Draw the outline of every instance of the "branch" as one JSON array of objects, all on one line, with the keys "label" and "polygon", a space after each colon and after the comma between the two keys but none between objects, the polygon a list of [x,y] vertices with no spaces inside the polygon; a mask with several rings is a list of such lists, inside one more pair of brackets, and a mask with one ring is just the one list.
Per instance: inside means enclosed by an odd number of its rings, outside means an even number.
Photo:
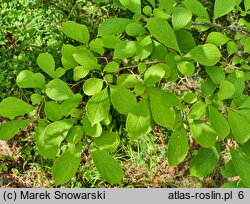
[{"label": "branch", "polygon": [[234,25],[226,26],[222,26],[216,25],[212,23],[204,22],[192,22],[192,25],[200,25],[209,26],[215,28],[226,30],[237,31],[235,32],[240,31],[242,31],[248,34],[250,34],[250,30],[248,30],[242,27]]}]

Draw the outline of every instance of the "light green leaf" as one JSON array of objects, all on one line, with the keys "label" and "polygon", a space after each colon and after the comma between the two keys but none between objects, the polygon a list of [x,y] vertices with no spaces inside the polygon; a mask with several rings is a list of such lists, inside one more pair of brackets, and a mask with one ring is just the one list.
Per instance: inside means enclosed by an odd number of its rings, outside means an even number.
[{"label": "light green leaf", "polygon": [[121,41],[117,36],[113,35],[104,35],[106,36],[102,36],[101,39],[103,43],[103,47],[107,48],[114,49],[119,42]]},{"label": "light green leaf", "polygon": [[203,44],[205,45],[200,45],[196,47],[193,48],[190,52],[185,55],[185,57],[189,57],[194,60],[198,62],[203,65],[208,66],[212,66],[216,64],[220,59],[222,55],[221,54],[219,50],[215,45],[211,44]]},{"label": "light green leaf", "polygon": [[191,76],[195,71],[195,67],[193,63],[188,61],[181,61],[177,63],[177,67],[181,74],[182,74],[187,77]]},{"label": "light green leaf", "polygon": [[74,97],[74,95],[72,91],[68,85],[60,79],[55,79],[51,81],[46,85],[46,93],[48,97],[54,100],[56,100],[58,101],[70,99]]},{"label": "light green leaf", "polygon": [[176,30],[178,30],[184,27],[191,21],[192,17],[192,12],[188,9],[182,6],[177,6],[179,7],[175,8],[174,13],[172,15],[172,20],[173,28]]},{"label": "light green leaf", "polygon": [[124,41],[120,41],[122,42],[117,43],[114,51],[114,58],[117,59],[122,59],[132,57],[134,54],[135,56],[136,50],[136,43],[134,41],[130,41],[126,40]]},{"label": "light green leaf", "polygon": [[213,172],[218,162],[219,158],[219,153],[215,147],[211,147],[213,148],[201,148],[198,152],[196,156],[191,160],[190,167],[190,175],[193,176],[201,178],[206,176]]},{"label": "light green leaf", "polygon": [[153,12],[153,16],[156,18],[166,19],[170,19],[171,17],[172,16],[163,9],[161,8],[154,8]]},{"label": "light green leaf", "polygon": [[86,106],[86,110],[88,118],[91,123],[92,126],[105,119],[108,115],[110,107],[110,102],[108,92],[106,87],[105,89],[93,96],[89,99]]},{"label": "light green leaf", "polygon": [[93,40],[89,43],[90,49],[90,50],[97,53],[101,55],[103,55],[105,51],[103,47],[103,41],[101,39],[97,38]]},{"label": "light green leaf", "polygon": [[137,103],[136,97],[130,90],[120,86],[110,86],[110,96],[111,102],[114,107],[119,113],[127,115],[134,107]]},{"label": "light green leaf", "polygon": [[228,99],[232,97],[235,91],[235,89],[234,85],[230,82],[226,80],[224,80],[220,83],[220,87],[218,93],[217,92],[218,98],[219,100],[223,100]]},{"label": "light green leaf", "polygon": [[144,82],[145,86],[151,86],[160,81],[165,75],[165,64],[161,63],[159,63],[150,67],[145,71],[144,78]]},{"label": "light green leaf", "polygon": [[192,135],[202,147],[209,148],[215,146],[216,138],[217,134],[213,128],[208,125],[204,122],[198,121],[192,121],[194,122],[190,123],[190,130]]},{"label": "light green leaf", "polygon": [[217,46],[222,46],[226,44],[227,42],[231,40],[231,39],[222,33],[220,32],[212,32],[210,33],[209,33],[206,41],[207,43],[211,43]]},{"label": "light green leaf", "polygon": [[207,78],[201,82],[201,89],[202,93],[206,96],[211,94],[214,93],[214,92],[216,88],[216,86],[213,82],[209,76],[208,78]]},{"label": "light green leaf", "polygon": [[167,92],[162,91],[162,90],[151,89],[149,90],[150,100],[150,105],[152,116],[155,122],[160,125],[168,128],[172,128],[175,122],[176,115],[174,109],[170,106],[178,101],[174,96]]},{"label": "light green leaf", "polygon": [[129,135],[130,140],[134,140],[146,134],[150,128],[151,122],[151,116],[148,101],[145,99],[143,99],[143,100],[136,104],[131,112],[128,114],[126,122],[126,128]]},{"label": "light green leaf", "polygon": [[19,119],[21,120],[15,120],[3,123],[4,124],[0,124],[0,140],[5,140],[5,141],[9,140],[19,133],[21,128],[23,130],[27,128],[28,124],[32,122],[31,120],[23,120]]},{"label": "light green leaf", "polygon": [[54,73],[54,78],[59,78],[63,76],[66,72],[66,70],[64,68],[60,67],[56,69]]},{"label": "light green leaf", "polygon": [[70,21],[68,21],[62,24],[62,30],[64,34],[74,40],[78,41],[82,43],[88,43],[90,37],[88,29],[85,25],[76,23],[77,22]]},{"label": "light green leaf", "polygon": [[188,91],[190,92],[187,92],[183,95],[181,99],[187,103],[190,103],[191,104],[196,102],[197,101],[197,97],[195,93]]},{"label": "light green leaf", "polygon": [[37,58],[37,63],[40,68],[46,73],[50,76],[53,77],[54,77],[55,66],[55,62],[53,56],[51,54],[47,53],[41,53]]},{"label": "light green leaf", "polygon": [[188,152],[188,136],[184,128],[183,127],[179,127],[181,128],[176,129],[170,137],[169,139],[168,148],[168,154],[167,152],[168,157],[168,161],[170,166],[174,166],[177,165],[182,162],[185,158]]},{"label": "light green leaf", "polygon": [[246,11],[249,10],[250,10],[250,1],[248,0],[244,0],[244,6]]},{"label": "light green leaf", "polygon": [[250,187],[250,159],[248,158],[243,154],[239,151],[231,148],[230,151],[232,158],[233,163],[236,171],[240,177],[242,182],[247,186]]},{"label": "light green leaf", "polygon": [[83,47],[78,50],[78,51],[73,54],[74,59],[82,66],[87,69],[99,69],[100,67],[99,63],[98,65],[98,61],[97,59],[93,54],[92,52]]},{"label": "light green leaf", "polygon": [[83,138],[84,132],[83,126],[79,125],[75,125],[77,126],[74,126],[70,129],[66,138],[66,139],[69,143],[76,144]]},{"label": "light green leaf", "polygon": [[[131,21],[130,19],[122,18],[111,18],[113,19],[108,19],[103,22],[99,25],[98,32],[98,36],[103,36],[116,35],[123,32],[128,24],[132,22]],[[105,46],[105,43],[104,44]]]},{"label": "light green leaf", "polygon": [[136,53],[140,60],[146,59],[146,58],[150,56],[153,50],[153,46],[152,41],[150,37],[151,36],[147,36],[140,41],[136,43]]},{"label": "light green leaf", "polygon": [[202,119],[200,118],[206,114],[206,104],[200,101],[199,101],[195,103],[190,110],[188,114],[188,118],[190,119],[197,120]]},{"label": "light green leaf", "polygon": [[217,133],[221,140],[224,140],[226,136],[228,136],[230,132],[230,127],[227,120],[226,119],[216,108],[211,105],[209,105],[208,108],[208,118],[211,125]]},{"label": "light green leaf", "polygon": [[220,188],[237,188],[237,185],[238,181],[231,181],[233,182],[228,182],[223,184]]},{"label": "light green leaf", "polygon": [[250,159],[250,140],[249,140],[243,144],[239,144],[239,150],[243,153]]},{"label": "light green leaf", "polygon": [[44,112],[46,116],[49,120],[56,121],[60,120],[63,116],[61,111],[60,104],[56,103],[58,102],[52,101],[48,101],[50,102],[45,102],[44,108]]},{"label": "light green leaf", "polygon": [[87,116],[84,116],[82,120],[82,122],[84,130],[88,136],[95,137],[100,137],[102,133],[102,127],[100,123],[96,123],[96,124],[92,126]]},{"label": "light green leaf", "polygon": [[74,68],[73,73],[73,77],[75,81],[76,81],[85,77],[89,74],[90,71],[91,70],[82,66],[78,66]]},{"label": "light green leaf", "polygon": [[117,85],[127,88],[132,88],[136,85],[134,84],[137,84],[137,80],[135,76],[132,74],[122,74],[118,77],[117,81]]},{"label": "light green leaf", "polygon": [[103,84],[103,80],[98,78],[90,78],[86,80],[83,85],[83,91],[86,95],[90,96],[94,95],[98,93],[102,90]]},{"label": "light green leaf", "polygon": [[15,97],[7,97],[9,98],[5,98],[0,104],[0,115],[7,118],[13,119],[17,116],[23,115],[30,112],[34,110],[34,107],[27,103]]},{"label": "light green leaf", "polygon": [[75,174],[80,164],[82,151],[82,145],[80,144],[78,145],[73,147],[67,150],[58,158],[56,160],[52,168],[52,176],[55,181],[55,183],[56,185],[63,184],[70,180]]},{"label": "light green leaf", "polygon": [[102,135],[99,137],[93,138],[94,143],[100,150],[104,150],[112,152],[114,152],[116,151],[118,147],[120,142],[119,139],[118,134],[115,132],[103,131]]},{"label": "light green leaf", "polygon": [[166,20],[157,18],[149,18],[147,21],[147,25],[149,30],[153,37],[157,38],[156,39],[167,47],[172,48],[178,51],[179,51],[179,47],[174,32],[169,24]]},{"label": "light green leaf", "polygon": [[33,106],[34,105],[38,105],[42,102],[43,98],[43,96],[39,94],[35,94],[37,93],[33,94],[30,96],[30,98]]},{"label": "light green leaf", "polygon": [[70,119],[66,119],[64,120],[58,121],[51,123],[45,128],[44,133],[44,143],[45,145],[54,146],[59,146],[61,143],[66,137],[70,129],[72,128],[73,124],[74,121]]},{"label": "light green leaf", "polygon": [[119,64],[117,62],[113,61],[111,62],[110,62],[104,67],[104,71],[106,72],[113,73],[117,72],[119,69]]},{"label": "light green leaf", "polygon": [[63,65],[66,70],[71,69],[77,66],[78,64],[74,58],[73,55],[77,50],[73,45],[69,44],[63,44],[61,51],[62,56],[61,60]]},{"label": "light green leaf", "polygon": [[139,13],[140,15],[141,11],[141,0],[120,0],[120,3],[125,7],[134,13],[137,13],[135,14]]},{"label": "light green leaf", "polygon": [[244,47],[244,52],[246,53],[250,52],[250,37],[249,37],[245,40]]},{"label": "light green leaf", "polygon": [[206,9],[199,1],[195,0],[186,0],[182,3],[191,11],[195,14],[206,18],[209,19],[209,17],[208,13]]},{"label": "light green leaf", "polygon": [[126,28],[126,33],[131,36],[141,36],[147,33],[146,32],[146,31],[142,24],[138,23],[131,23],[127,25]]},{"label": "light green leaf", "polygon": [[39,88],[43,89],[45,86],[45,77],[40,73],[35,73],[35,75],[32,71],[28,70],[24,70],[20,72],[17,77],[16,80],[17,85],[21,88]]},{"label": "light green leaf", "polygon": [[222,82],[225,78],[224,68],[223,67],[219,67],[213,66],[211,67],[206,67],[206,71],[207,73],[210,77],[214,84],[216,84],[216,85]]},{"label": "light green leaf", "polygon": [[242,115],[237,111],[235,111],[228,109],[228,119],[231,130],[234,137],[236,141],[242,144],[248,141],[250,137],[250,122]]},{"label": "light green leaf", "polygon": [[234,54],[236,51],[237,53],[238,47],[238,45],[233,41],[229,41],[226,46],[227,47],[227,51],[229,55]]},{"label": "light green leaf", "polygon": [[233,10],[236,5],[236,0],[229,0],[231,1],[225,0],[215,0],[214,9],[214,20],[218,18],[227,14]]}]

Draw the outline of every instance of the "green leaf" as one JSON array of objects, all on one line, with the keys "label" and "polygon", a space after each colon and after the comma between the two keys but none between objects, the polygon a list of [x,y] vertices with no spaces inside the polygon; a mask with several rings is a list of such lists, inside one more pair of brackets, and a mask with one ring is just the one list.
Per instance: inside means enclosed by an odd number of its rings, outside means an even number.
[{"label": "green leaf", "polygon": [[215,45],[211,44],[203,44],[205,45],[200,45],[196,47],[193,48],[190,52],[185,55],[185,57],[188,57],[198,62],[203,65],[208,66],[212,66],[216,64],[220,59],[222,55],[221,54],[219,50]]},{"label": "green leaf", "polygon": [[44,144],[47,145],[55,146],[59,146],[61,143],[66,137],[70,129],[72,128],[73,124],[73,120],[69,119],[65,119],[65,120],[58,121],[51,123],[45,128],[44,133]]},{"label": "green leaf", "polygon": [[214,20],[215,20],[220,17],[225,15],[232,11],[236,5],[236,0],[229,0],[231,1],[225,0],[215,0],[214,9]]},{"label": "green leaf", "polygon": [[114,73],[118,71],[119,69],[119,64],[117,62],[113,61],[111,62],[110,62],[104,67],[104,71],[110,73]]},{"label": "green leaf", "polygon": [[37,58],[37,63],[40,68],[46,73],[53,78],[54,77],[55,67],[55,62],[53,56],[48,53],[41,53]]},{"label": "green leaf", "polygon": [[190,119],[197,120],[201,119],[203,115],[204,116],[206,113],[206,104],[200,101],[199,101],[195,103],[190,110],[188,114],[188,118]]},{"label": "green leaf", "polygon": [[117,85],[127,88],[133,88],[137,82],[136,77],[132,74],[122,74],[118,77],[117,81]]},{"label": "green leaf", "polygon": [[249,159],[250,157],[250,140],[249,140],[243,144],[239,144],[239,148],[241,152],[245,154]]},{"label": "green leaf", "polygon": [[36,141],[36,146],[39,153],[43,156],[51,159],[55,159],[56,156],[58,151],[58,145],[54,145],[46,144],[44,142],[44,133],[47,126],[47,125],[43,120],[39,119],[38,122],[38,126],[37,124],[35,132],[34,137]]},{"label": "green leaf", "polygon": [[162,90],[151,89],[149,90],[150,100],[150,105],[152,116],[155,122],[160,125],[168,128],[172,128],[174,126],[176,115],[174,110],[171,106],[177,102],[178,100],[174,96],[167,92],[162,91]]},{"label": "green leaf", "polygon": [[154,7],[155,7],[155,0],[146,0]]},{"label": "green leaf", "polygon": [[122,59],[132,57],[134,54],[135,56],[136,50],[136,43],[134,41],[124,40],[126,41],[122,41],[118,43],[117,42],[114,52],[114,59]]},{"label": "green leaf", "polygon": [[244,47],[244,52],[246,53],[250,52],[250,37],[249,37],[245,40]]},{"label": "green leaf", "polygon": [[228,109],[228,119],[231,130],[234,137],[236,141],[242,144],[248,141],[250,137],[250,122],[242,115],[236,111],[235,111]]},{"label": "green leaf", "polygon": [[28,70],[22,70],[18,75],[16,79],[16,84],[21,88],[39,88],[43,89],[45,86],[45,77],[40,73],[34,73]]},{"label": "green leaf", "polygon": [[95,165],[101,176],[111,184],[121,184],[121,181],[124,175],[122,169],[120,165],[113,157],[106,153],[106,151],[102,150],[97,150],[93,152],[92,153],[92,157],[94,161]]},{"label": "green leaf", "polygon": [[224,68],[223,67],[219,67],[213,66],[211,67],[206,67],[206,71],[207,73],[210,77],[214,84],[216,84],[216,85],[222,82],[225,78]]},{"label": "green leaf", "polygon": [[95,137],[100,137],[102,133],[102,127],[100,123],[96,123],[96,124],[92,126],[87,116],[84,116],[82,120],[82,122],[84,130],[88,136]]},{"label": "green leaf", "polygon": [[231,148],[230,151],[232,158],[233,163],[236,171],[240,177],[242,182],[247,186],[250,187],[250,159],[246,157],[246,156],[239,151]]},{"label": "green leaf", "polygon": [[73,54],[74,59],[82,66],[87,69],[99,69],[100,67],[99,63],[98,65],[98,61],[97,59],[93,54],[92,52],[83,47],[78,50],[78,51]]},{"label": "green leaf", "polygon": [[[166,56],[168,52],[167,46],[166,48],[163,44],[162,44],[157,41],[153,40],[153,50],[151,55],[152,59],[157,60],[165,60]],[[173,53],[175,52],[170,52]]]},{"label": "green leaf", "polygon": [[220,87],[218,93],[217,92],[218,98],[219,100],[223,100],[228,99],[232,97],[235,91],[235,89],[234,85],[230,82],[226,80],[224,80],[220,83]]},{"label": "green leaf", "polygon": [[54,100],[60,101],[70,99],[74,97],[74,95],[72,91],[68,85],[66,83],[59,79],[55,79],[51,81],[46,85],[46,93],[48,97]]},{"label": "green leaf", "polygon": [[0,104],[0,115],[7,118],[13,119],[17,116],[23,115],[30,112],[34,110],[34,107],[27,103],[15,97],[7,97],[9,98],[5,98]]},{"label": "green leaf", "polygon": [[66,72],[66,70],[64,68],[60,67],[56,69],[54,73],[54,78],[59,78],[63,76]]},{"label": "green leaf", "polygon": [[197,97],[195,93],[188,91],[190,92],[187,92],[183,95],[181,99],[187,103],[190,103],[191,104],[196,102],[197,101]]},{"label": "green leaf", "polygon": [[222,175],[223,175],[223,177],[227,178],[231,178],[237,176],[238,174],[236,171],[232,160],[231,160],[225,164],[220,170]]},{"label": "green leaf", "polygon": [[134,107],[137,103],[136,97],[130,90],[120,86],[110,86],[110,96],[111,102],[114,107],[119,113],[127,115]]},{"label": "green leaf", "polygon": [[19,119],[21,120],[15,120],[8,122],[7,122],[0,124],[0,140],[5,140],[5,141],[9,140],[19,133],[21,128],[23,130],[27,128],[28,124],[32,122],[31,120],[23,120]]},{"label": "green leaf", "polygon": [[57,121],[61,119],[63,116],[61,110],[60,104],[56,103],[58,102],[52,101],[48,101],[50,102],[45,102],[44,109],[45,114],[48,119],[53,121]]},{"label": "green leaf", "polygon": [[164,9],[160,8],[154,8],[153,12],[153,16],[156,18],[166,19],[170,19],[171,17],[171,15],[167,13]]},{"label": "green leaf", "polygon": [[39,94],[35,94],[37,93],[33,94],[30,96],[30,98],[33,106],[34,105],[38,105],[42,102],[43,98],[43,96]]},{"label": "green leaf", "polygon": [[174,166],[177,165],[182,162],[185,158],[188,152],[188,136],[184,128],[182,127],[177,129],[176,129],[170,137],[169,139],[168,148],[168,154],[167,152],[168,157],[168,161],[170,166]]},{"label": "green leaf", "polygon": [[102,36],[101,39],[103,43],[103,47],[107,48],[114,49],[119,42],[121,41],[117,36],[113,35],[108,35],[106,36]]},{"label": "green leaf", "polygon": [[103,86],[103,80],[98,78],[90,78],[86,80],[83,85],[83,91],[86,95],[90,96],[94,95],[98,93],[102,90]]},{"label": "green leaf", "polygon": [[103,22],[99,25],[98,32],[98,36],[103,36],[116,35],[122,33],[125,29],[128,24],[131,23],[131,20],[126,18],[111,18],[113,19],[108,19]]},{"label": "green leaf", "polygon": [[196,43],[191,33],[191,32],[184,30],[176,30],[175,33],[176,38],[181,52],[186,53],[187,53],[192,49],[195,47],[196,47]]},{"label": "green leaf", "polygon": [[145,34],[146,34],[146,30],[144,28],[142,24],[138,23],[131,23],[127,25],[126,28],[126,33],[131,36],[141,36]]},{"label": "green leaf", "polygon": [[77,66],[78,64],[74,58],[73,55],[77,50],[73,45],[69,44],[63,44],[61,51],[62,56],[61,60],[63,65],[66,70],[71,69]]},{"label": "green leaf", "polygon": [[148,101],[145,99],[143,99],[143,100],[136,104],[131,112],[128,114],[126,122],[126,129],[129,135],[130,140],[134,140],[146,134],[150,128],[151,122],[151,116]]},{"label": "green leaf", "polygon": [[62,30],[64,34],[74,40],[78,41],[82,43],[88,43],[90,37],[88,29],[85,25],[79,24],[75,22],[71,21],[68,21],[62,24]]},{"label": "green leaf", "polygon": [[191,11],[195,14],[206,18],[209,19],[209,17],[208,13],[206,9],[199,1],[195,0],[186,0],[182,3]]},{"label": "green leaf", "polygon": [[103,41],[101,39],[97,38],[93,40],[89,43],[90,49],[90,50],[97,53],[101,55],[103,55],[105,51],[103,47]]},{"label": "green leaf", "polygon": [[237,185],[238,181],[231,181],[233,182],[228,182],[223,184],[220,188],[237,188]]},{"label": "green leaf", "polygon": [[227,51],[229,55],[234,54],[236,51],[237,53],[238,47],[238,45],[233,41],[229,41],[226,46],[227,47]]},{"label": "green leaf", "polygon": [[165,64],[161,63],[159,63],[157,64],[152,66],[147,69],[144,74],[144,82],[145,86],[151,86],[160,81],[165,75]]},{"label": "green leaf", "polygon": [[249,10],[250,10],[250,1],[246,0],[244,0],[244,6],[246,11]]},{"label": "green leaf", "polygon": [[217,134],[213,128],[208,125],[204,122],[198,121],[193,121],[193,123],[190,123],[190,130],[192,135],[202,147],[209,148],[215,146],[216,138]]},{"label": "green leaf", "polygon": [[76,144],[83,138],[84,132],[83,126],[77,125],[75,126],[74,126],[70,129],[66,138],[66,139],[69,143]]},{"label": "green leaf", "polygon": [[213,172],[218,162],[219,158],[219,153],[215,147],[211,147],[213,148],[201,148],[198,152],[196,156],[191,160],[190,167],[190,175],[193,176],[201,178],[206,176]]},{"label": "green leaf", "polygon": [[245,89],[245,85],[244,72],[239,70],[235,70],[237,71],[232,72],[226,79],[234,85],[235,90],[233,96],[232,94],[232,98],[234,98],[238,97],[242,95]]},{"label": "green leaf", "polygon": [[74,68],[73,73],[73,77],[75,81],[79,80],[85,77],[89,74],[90,71],[91,70],[82,66],[78,66]]},{"label": "green leaf", "polygon": [[209,76],[208,78],[207,78],[201,82],[201,89],[202,93],[206,96],[211,94],[214,93],[214,92],[216,88],[216,86],[213,82]]},{"label": "green leaf", "polygon": [[178,51],[179,51],[179,48],[177,40],[174,32],[169,24],[166,20],[157,18],[149,18],[147,21],[147,25],[149,30],[153,37],[157,38],[156,39],[167,47],[172,48]]},{"label": "green leaf", "polygon": [[58,158],[56,160],[52,168],[52,176],[55,181],[55,183],[56,185],[63,184],[70,180],[75,174],[80,164],[82,151],[82,145],[80,144],[67,150]]},{"label": "green leaf", "polygon": [[218,32],[213,32],[209,33],[209,34],[206,41],[207,43],[211,43],[215,45],[216,46],[222,46],[226,44],[227,42],[231,40],[231,39],[222,33]]},{"label": "green leaf", "polygon": [[181,61],[177,63],[177,67],[181,74],[182,74],[187,77],[192,76],[190,75],[194,74],[195,71],[195,67],[193,63],[188,61]]},{"label": "green leaf", "polygon": [[89,99],[86,106],[86,110],[88,118],[91,123],[92,126],[105,119],[108,115],[110,107],[110,102],[108,92],[106,87],[105,89],[93,96]]},{"label": "green leaf", "polygon": [[120,0],[120,3],[125,7],[134,13],[137,13],[135,14],[139,13],[140,15],[141,11],[141,0]]},{"label": "green leaf", "polygon": [[174,29],[177,30],[178,30],[185,27],[191,20],[192,18],[192,12],[188,9],[182,6],[177,6],[179,7],[175,8],[174,13],[172,15],[172,24]]},{"label": "green leaf", "polygon": [[211,125],[217,133],[219,137],[223,140],[229,135],[230,131],[230,127],[227,120],[226,119],[216,108],[211,105],[209,105],[208,108],[208,118]]},{"label": "green leaf", "polygon": [[140,60],[143,60],[150,56],[153,50],[153,46],[152,41],[150,37],[151,36],[147,36],[141,40],[140,41],[136,43],[136,53]]},{"label": "green leaf", "polygon": [[116,151],[118,147],[120,142],[119,139],[118,134],[115,132],[103,131],[102,135],[99,137],[93,138],[94,143],[100,150],[104,150],[112,152],[114,152]]}]

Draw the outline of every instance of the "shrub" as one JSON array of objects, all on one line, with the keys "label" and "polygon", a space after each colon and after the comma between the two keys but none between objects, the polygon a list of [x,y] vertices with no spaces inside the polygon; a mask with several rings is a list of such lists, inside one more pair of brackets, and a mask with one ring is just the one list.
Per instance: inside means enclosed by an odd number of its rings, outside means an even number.
[{"label": "shrub", "polygon": [[[116,131],[122,128],[126,129],[129,141],[134,142],[159,126],[163,127],[172,133],[168,141],[167,159],[170,166],[178,165],[186,158],[189,148],[189,140],[197,142],[197,151],[190,162],[190,176],[204,177],[212,173],[217,166],[223,151],[230,150],[230,159],[221,169],[221,174],[227,178],[239,176],[239,180],[227,183],[222,187],[250,187],[249,151],[250,137],[250,106],[246,83],[250,78],[248,65],[250,44],[249,25],[245,19],[249,13],[249,1],[239,1],[215,0],[212,21],[203,4],[196,0],[174,1],[161,1],[147,0],[148,4],[142,6],[140,0],[120,0],[115,3],[134,13],[132,18],[114,18],[106,20],[99,25],[97,37],[92,39],[86,26],[70,21],[63,23],[62,30],[66,36],[80,43],[80,45],[64,44],[61,50],[62,67],[56,68],[54,59],[50,53],[39,53],[37,63],[42,73],[34,73],[28,69],[20,72],[15,81],[20,88],[35,89],[30,98],[31,104],[14,97],[9,97],[0,102],[0,115],[12,120],[0,125],[0,139],[8,140],[16,135],[20,129],[25,129],[29,123],[37,123],[36,131],[34,136],[39,154],[54,160],[52,175],[57,185],[67,182],[74,176],[80,164],[84,137],[90,137],[91,158],[104,180],[112,184],[121,184],[123,176],[122,168],[111,155],[119,148],[120,139]],[[220,24],[221,18],[234,17],[237,11],[241,15],[237,26]],[[67,143],[68,149],[63,153],[59,147]],[[123,120],[113,125],[118,113]],[[65,73],[71,74],[72,79],[63,80]],[[228,145],[228,141],[232,141],[233,145]]]}]

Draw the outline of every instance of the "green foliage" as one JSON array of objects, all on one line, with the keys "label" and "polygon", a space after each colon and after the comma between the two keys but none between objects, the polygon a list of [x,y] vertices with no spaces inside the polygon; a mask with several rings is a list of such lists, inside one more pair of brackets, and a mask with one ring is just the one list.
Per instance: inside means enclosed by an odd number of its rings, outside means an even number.
[{"label": "green foliage", "polygon": [[[143,2],[139,0],[115,1],[117,5],[134,13],[132,18],[119,17],[105,20],[99,25],[96,38],[92,36],[87,26],[71,21],[66,21],[62,26],[63,33],[78,43],[71,45],[70,41],[61,46],[61,68],[51,54],[45,52],[38,55],[37,60],[41,73],[25,70],[19,73],[16,80],[18,88],[30,88],[34,93],[30,98],[32,105],[14,97],[9,97],[0,102],[0,115],[13,120],[0,125],[1,139],[8,140],[31,122],[37,122],[35,138],[38,151],[41,155],[54,160],[52,175],[57,185],[67,182],[74,176],[80,164],[84,140],[90,149],[90,156],[103,179],[111,184],[121,185],[124,174],[121,166],[112,154],[118,150],[122,136],[116,133],[121,130],[127,131],[129,142],[142,139],[159,125],[169,134],[167,158],[170,166],[175,166],[184,161],[189,150],[189,137],[201,146],[190,162],[190,175],[201,178],[211,174],[218,165],[222,143],[232,140],[237,144],[235,149],[231,148],[230,153],[233,161],[223,166],[221,172],[225,177],[240,176],[239,186],[249,186],[249,146],[250,120],[249,116],[250,102],[245,84],[250,78],[248,70],[249,25],[241,19],[242,27],[233,30],[231,24],[221,32],[221,27],[217,22],[226,15],[236,11],[236,1],[226,2],[222,0],[215,0],[213,11],[207,12],[203,4],[197,0],[174,1],[152,1]],[[197,79],[201,86],[191,87],[188,82]],[[244,12],[248,13],[249,5],[244,1]],[[186,80],[185,89],[177,87]],[[19,117],[24,115],[30,119],[20,120]],[[212,24],[209,19],[214,12]]]}]

